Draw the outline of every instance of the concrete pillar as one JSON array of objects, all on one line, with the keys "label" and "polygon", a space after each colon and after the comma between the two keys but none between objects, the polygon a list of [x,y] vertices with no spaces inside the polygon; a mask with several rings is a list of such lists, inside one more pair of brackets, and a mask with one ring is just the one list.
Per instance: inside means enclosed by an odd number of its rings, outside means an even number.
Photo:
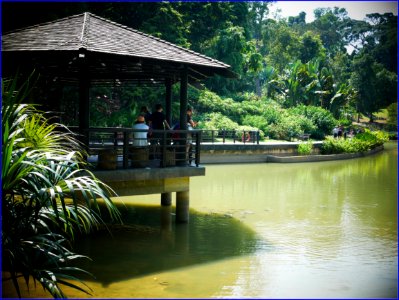
[{"label": "concrete pillar", "polygon": [[161,196],[161,205],[164,206],[170,206],[172,202],[172,193],[162,193]]},{"label": "concrete pillar", "polygon": [[181,223],[188,223],[189,219],[189,191],[183,191],[181,192],[176,192],[176,222]]}]

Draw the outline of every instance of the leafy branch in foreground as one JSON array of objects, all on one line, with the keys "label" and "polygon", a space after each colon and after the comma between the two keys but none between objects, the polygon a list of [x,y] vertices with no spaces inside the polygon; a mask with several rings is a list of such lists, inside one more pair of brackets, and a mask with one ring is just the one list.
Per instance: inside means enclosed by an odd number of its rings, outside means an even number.
[{"label": "leafy branch in foreground", "polygon": [[39,111],[32,105],[22,104],[29,91],[29,81],[25,82],[21,87],[17,88],[16,79],[2,81],[2,202],[3,224],[2,231],[3,271],[10,276],[2,280],[11,280],[19,297],[22,297],[18,279],[22,277],[28,286],[32,278],[36,286],[37,282],[54,297],[66,297],[59,285],[65,285],[89,294],[86,288],[83,288],[75,282],[83,283],[73,273],[88,273],[72,264],[76,261],[85,257],[72,252],[71,245],[76,233],[88,233],[102,221],[99,202],[104,203],[113,221],[120,221],[120,214],[110,197],[115,194],[108,186],[100,181],[90,172],[81,168],[86,164],[83,160],[83,150],[72,132],[62,125],[50,123],[43,112]]}]

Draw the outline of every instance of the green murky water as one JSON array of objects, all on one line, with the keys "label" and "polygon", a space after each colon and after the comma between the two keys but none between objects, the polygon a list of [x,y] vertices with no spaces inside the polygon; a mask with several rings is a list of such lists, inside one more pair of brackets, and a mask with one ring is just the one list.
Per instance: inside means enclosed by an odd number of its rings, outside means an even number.
[{"label": "green murky water", "polygon": [[[79,242],[79,250],[93,258],[93,263],[81,265],[95,274],[98,280],[86,282],[93,290],[93,297],[102,298],[245,298],[366,298],[397,297],[397,145],[387,143],[385,152],[365,158],[344,161],[292,164],[264,164],[210,165],[206,167],[206,177],[192,177],[190,184],[190,223],[186,225],[174,225],[174,208],[160,208],[160,195],[121,198],[128,206],[123,210],[125,225],[113,229],[113,238],[101,233]],[[83,297],[81,293],[67,290],[68,297]]]}]

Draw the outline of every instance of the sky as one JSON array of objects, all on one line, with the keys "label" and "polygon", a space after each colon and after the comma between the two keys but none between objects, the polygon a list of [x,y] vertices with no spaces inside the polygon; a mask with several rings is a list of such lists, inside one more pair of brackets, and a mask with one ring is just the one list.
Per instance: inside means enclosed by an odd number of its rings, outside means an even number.
[{"label": "sky", "polygon": [[314,21],[313,11],[315,8],[324,7],[342,7],[346,8],[349,17],[353,19],[362,20],[366,17],[366,14],[373,13],[381,13],[391,12],[395,15],[398,15],[398,1],[383,1],[385,2],[377,1],[278,1],[270,6],[271,10],[270,16],[273,16],[273,12],[275,12],[277,8],[281,9],[280,15],[285,18],[289,16],[298,16],[300,12],[304,11],[306,14],[306,22],[308,23]]}]

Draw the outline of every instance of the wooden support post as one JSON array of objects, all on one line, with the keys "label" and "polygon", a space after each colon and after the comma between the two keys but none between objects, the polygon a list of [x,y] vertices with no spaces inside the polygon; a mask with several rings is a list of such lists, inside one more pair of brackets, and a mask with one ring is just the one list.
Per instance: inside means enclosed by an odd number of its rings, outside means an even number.
[{"label": "wooden support post", "polygon": [[126,169],[128,168],[128,164],[129,160],[128,161],[129,151],[129,132],[125,131],[123,133],[123,168]]},{"label": "wooden support post", "polygon": [[168,123],[172,128],[173,124],[171,124],[172,120],[172,83],[171,79],[166,79],[165,84],[165,113],[166,119]]},{"label": "wooden support post", "polygon": [[81,139],[83,144],[88,148],[89,142],[89,131],[88,133],[90,116],[89,109],[89,94],[90,82],[88,69],[87,62],[87,54],[85,50],[80,50],[78,59],[79,61],[79,131],[82,136]]},{"label": "wooden support post", "polygon": [[181,76],[180,85],[180,129],[183,130],[187,130],[187,111],[188,101],[187,97],[188,85],[188,76],[187,67],[183,67],[185,68],[181,71],[180,78]]},{"label": "wooden support post", "polygon": [[[188,101],[187,97],[188,85],[188,73],[186,65],[181,71],[180,78],[180,121],[179,119],[180,130],[188,130],[187,121],[187,111]],[[178,153],[176,153],[176,165],[185,166],[187,165],[186,150],[186,143],[187,133],[181,133],[180,136],[181,140],[179,141],[180,145],[179,149],[180,149]]]},{"label": "wooden support post", "polygon": [[164,206],[171,206],[172,200],[172,193],[162,193],[161,196],[161,205]]},{"label": "wooden support post", "polygon": [[182,191],[180,192],[176,192],[176,222],[181,223],[188,223],[189,219],[189,191]]}]

